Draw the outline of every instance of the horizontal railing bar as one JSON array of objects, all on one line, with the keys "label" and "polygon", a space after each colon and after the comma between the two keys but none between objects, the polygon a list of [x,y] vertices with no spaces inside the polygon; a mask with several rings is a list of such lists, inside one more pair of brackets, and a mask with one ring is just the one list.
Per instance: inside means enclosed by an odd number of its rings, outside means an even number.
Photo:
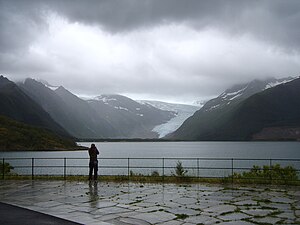
[{"label": "horizontal railing bar", "polygon": [[[185,169],[190,170],[194,169],[195,171],[196,169],[203,170],[231,170],[232,168],[214,167],[185,167]],[[174,169],[177,167],[165,167],[159,166],[161,167],[147,166],[130,166],[130,169],[164,169],[162,168],[169,169]],[[104,168],[111,169],[126,169],[129,167],[125,166],[98,166],[98,168],[101,168],[106,169]],[[36,166],[35,164],[34,168],[63,168],[63,166],[55,166],[48,165],[50,166],[45,165],[41,166]],[[233,169],[236,171],[237,170],[250,170],[253,168],[249,167],[245,168],[246,167],[240,168],[234,167]],[[71,166],[69,165],[65,167],[68,168],[88,168],[88,166]],[[14,168],[32,168],[32,166],[14,166]],[[266,170],[272,171],[275,169],[270,168]],[[296,172],[300,172],[300,168],[299,171],[297,168]],[[258,169],[261,171],[263,171],[263,169]]]},{"label": "horizontal railing bar", "polygon": [[[255,161],[271,161],[269,160],[276,161],[299,161],[300,163],[300,158],[293,159],[289,158],[280,158],[282,159],[276,158],[261,158],[257,159],[253,158],[202,158],[192,157],[188,158],[172,157],[159,157],[155,158],[151,157],[147,158],[138,157],[122,158],[112,158],[100,157],[102,158],[98,158],[98,160],[129,160],[127,159],[134,160],[151,160],[155,159],[160,160],[164,159],[165,160],[216,160],[227,160],[242,161],[246,160]],[[30,157],[32,158],[26,157],[1,157],[2,159],[9,160],[25,160],[23,159],[32,160],[32,159],[39,160],[65,160],[63,159],[72,160],[89,160],[89,158],[82,158],[62,157],[53,157],[55,158],[49,157]]]},{"label": "horizontal railing bar", "polygon": [[[184,166],[185,169],[232,169],[232,167],[205,167],[188,166]],[[130,166],[130,168],[160,168],[173,169],[177,167],[175,166],[134,166]],[[113,165],[100,165],[97,167],[102,168],[114,167],[119,168],[128,168],[128,166],[126,165],[115,166]],[[67,165],[64,167],[71,168],[75,168],[90,167],[87,165]],[[63,167],[63,165],[36,165],[33,167]],[[240,170],[253,169],[253,167],[233,167],[236,170]],[[19,168],[23,167],[24,168],[29,167],[31,168],[33,166],[29,165],[17,165],[13,167],[15,168]],[[275,170],[275,168],[268,167],[267,170]],[[258,170],[265,170],[267,169],[261,168],[257,169]],[[295,169],[296,171],[300,171],[300,169]]]}]

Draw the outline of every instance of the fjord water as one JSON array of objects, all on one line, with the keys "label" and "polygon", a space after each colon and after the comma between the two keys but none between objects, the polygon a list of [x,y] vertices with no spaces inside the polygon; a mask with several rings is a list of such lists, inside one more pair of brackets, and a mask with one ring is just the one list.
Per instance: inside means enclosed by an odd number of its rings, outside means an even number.
[{"label": "fjord water", "polygon": [[[204,168],[217,167],[231,168],[232,163],[231,159],[234,158],[234,167],[252,167],[252,165],[269,165],[278,163],[282,165],[292,165],[300,170],[300,161],[281,161],[280,159],[300,159],[300,142],[100,142],[95,145],[100,151],[99,164],[104,167],[100,170],[102,174],[126,174],[128,163],[133,167],[136,172],[150,174],[151,169],[144,169],[134,168],[142,166],[149,167],[155,167],[151,170],[156,170],[161,171],[162,163],[162,158],[168,158],[163,161],[165,167],[169,167],[175,167],[177,161],[182,161],[185,167],[195,167],[199,166]],[[35,166],[41,165],[41,168],[37,167],[36,172],[51,174],[55,171],[61,174],[61,168],[42,168],[42,165],[51,164],[63,166],[62,158],[67,158],[68,162],[68,174],[86,174],[88,162],[88,155],[87,151],[39,151],[36,152],[31,151],[27,152],[0,152],[0,158],[28,158],[27,162],[22,162],[21,165],[31,165],[30,158],[59,158],[55,160],[39,159],[35,160]],[[90,147],[91,142],[80,142],[79,145]],[[13,166],[19,164],[18,160],[8,160]],[[125,168],[104,168],[107,166],[120,166]],[[171,169],[169,168],[169,172],[165,169],[165,173],[171,173]],[[202,172],[208,173],[203,168]],[[220,172],[215,171],[214,173],[219,174]],[[192,171],[195,176],[196,171]],[[228,174],[223,171],[224,175]],[[128,158],[131,158],[129,163]],[[138,159],[131,159],[132,158],[140,158]]]},{"label": "fjord water", "polygon": [[[300,158],[300,142],[153,142],[149,143],[145,142],[130,142],[128,143],[125,142],[121,143],[96,143],[97,147],[102,153],[102,157],[155,157],[159,158],[166,157],[178,157],[183,158],[188,157],[211,158],[289,158]],[[91,143],[79,143],[84,146],[90,146]]]},{"label": "fjord water", "polygon": [[[296,158],[300,159],[300,142],[97,142],[95,143],[100,152],[102,157],[112,158],[117,157],[117,158],[150,157],[158,158],[167,157],[179,157],[184,158],[188,157],[211,158],[254,158],[263,159],[278,158],[282,159],[289,158],[293,159]],[[25,152],[18,151],[14,152],[0,152],[1,158],[6,157],[73,157],[84,158],[88,157],[87,151],[29,151]],[[89,147],[92,142],[79,142],[78,145]]]}]

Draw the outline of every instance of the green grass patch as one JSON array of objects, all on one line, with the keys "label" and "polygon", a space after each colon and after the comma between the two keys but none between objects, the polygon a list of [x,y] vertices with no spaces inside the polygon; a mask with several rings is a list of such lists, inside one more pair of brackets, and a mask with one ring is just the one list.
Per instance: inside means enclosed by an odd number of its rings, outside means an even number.
[{"label": "green grass patch", "polygon": [[188,215],[184,214],[175,214],[177,220],[178,219],[182,219],[183,220],[189,217]]},{"label": "green grass patch", "polygon": [[258,166],[254,166],[249,170],[251,171],[240,173],[234,173],[233,175],[226,178],[226,182],[242,183],[261,184],[268,184],[291,185],[299,185],[300,183],[300,182],[297,171],[294,167],[291,166],[281,167],[280,164],[274,164],[276,165],[268,166],[266,165],[262,167]]}]

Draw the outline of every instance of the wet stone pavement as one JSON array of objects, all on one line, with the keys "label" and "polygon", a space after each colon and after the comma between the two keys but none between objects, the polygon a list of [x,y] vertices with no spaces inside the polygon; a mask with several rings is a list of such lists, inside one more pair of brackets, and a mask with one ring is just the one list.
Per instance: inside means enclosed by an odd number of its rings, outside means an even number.
[{"label": "wet stone pavement", "polygon": [[125,225],[129,224],[140,225],[158,224],[163,225],[181,225],[208,224],[231,225],[270,224],[300,224],[300,188],[283,186],[278,187],[270,186],[227,186],[212,184],[189,184],[185,185],[169,184],[113,183],[101,182],[97,183],[54,181],[0,181],[0,201],[69,220],[84,224],[98,224],[102,225],[109,224]]}]

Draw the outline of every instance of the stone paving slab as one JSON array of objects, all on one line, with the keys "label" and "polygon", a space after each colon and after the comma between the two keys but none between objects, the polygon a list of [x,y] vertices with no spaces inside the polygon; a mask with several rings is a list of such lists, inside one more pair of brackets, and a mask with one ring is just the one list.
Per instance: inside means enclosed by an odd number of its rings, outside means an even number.
[{"label": "stone paving slab", "polygon": [[0,224],[5,225],[17,225],[21,224],[42,225],[79,225],[78,223],[70,222],[72,221],[65,220],[45,214],[26,209],[8,204],[2,203],[0,201]]},{"label": "stone paving slab", "polygon": [[300,224],[300,188],[283,186],[277,187],[251,186],[239,187],[225,186],[214,184],[189,184],[185,185],[167,184],[114,183],[102,182],[97,183],[81,182],[49,181],[0,181],[0,202],[16,205],[22,207],[79,223],[92,225],[96,224],[135,225],[149,225],[153,224],[162,225],[185,225],[208,224],[234,225],[267,224]]}]

